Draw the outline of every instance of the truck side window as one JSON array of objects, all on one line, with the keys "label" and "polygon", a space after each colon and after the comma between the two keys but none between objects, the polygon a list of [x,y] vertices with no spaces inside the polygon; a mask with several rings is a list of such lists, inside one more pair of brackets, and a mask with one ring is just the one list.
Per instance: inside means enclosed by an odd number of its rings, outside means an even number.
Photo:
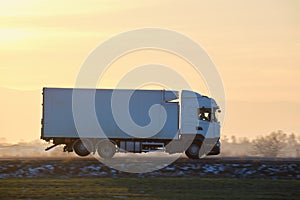
[{"label": "truck side window", "polygon": [[199,108],[198,111],[198,116],[199,120],[206,121],[211,121],[211,110],[210,108],[206,108],[202,107],[203,108]]}]

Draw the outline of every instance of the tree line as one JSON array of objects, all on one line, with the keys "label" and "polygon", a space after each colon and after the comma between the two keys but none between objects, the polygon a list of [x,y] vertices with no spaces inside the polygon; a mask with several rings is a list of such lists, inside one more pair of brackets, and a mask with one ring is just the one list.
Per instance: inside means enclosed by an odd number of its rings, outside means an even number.
[{"label": "tree line", "polygon": [[221,137],[221,145],[222,155],[231,156],[251,156],[274,157],[300,157],[300,135],[297,136],[293,133],[288,134],[281,130],[277,130],[265,135],[257,137],[251,140],[245,137],[239,138],[233,136],[229,137],[225,135],[225,136]]}]

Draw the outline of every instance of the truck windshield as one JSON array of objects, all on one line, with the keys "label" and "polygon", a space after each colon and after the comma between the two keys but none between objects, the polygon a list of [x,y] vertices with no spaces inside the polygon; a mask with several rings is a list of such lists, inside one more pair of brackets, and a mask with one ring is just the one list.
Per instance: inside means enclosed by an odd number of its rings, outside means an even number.
[{"label": "truck windshield", "polygon": [[219,122],[219,118],[220,116],[221,110],[217,108],[215,108],[214,111],[214,120],[215,122]]}]

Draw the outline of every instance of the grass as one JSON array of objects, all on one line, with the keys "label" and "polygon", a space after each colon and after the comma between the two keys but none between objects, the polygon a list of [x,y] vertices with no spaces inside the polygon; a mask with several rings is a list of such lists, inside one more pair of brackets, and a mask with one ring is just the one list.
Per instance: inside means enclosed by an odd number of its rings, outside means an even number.
[{"label": "grass", "polygon": [[283,199],[300,199],[300,191],[299,193],[300,184],[300,180],[264,180],[252,179],[198,178],[74,178],[62,179],[40,178],[31,178],[19,179],[0,179],[0,199],[137,199],[145,200],[150,199],[212,199]]}]

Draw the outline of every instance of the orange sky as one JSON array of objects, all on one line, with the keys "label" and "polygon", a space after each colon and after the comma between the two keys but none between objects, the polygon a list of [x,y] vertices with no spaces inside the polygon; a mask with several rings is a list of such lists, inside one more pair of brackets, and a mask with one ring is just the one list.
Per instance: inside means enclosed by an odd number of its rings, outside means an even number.
[{"label": "orange sky", "polygon": [[[20,112],[26,113],[29,108],[33,106],[29,121],[23,122],[27,115],[21,117],[11,110],[16,108],[11,102],[17,103],[17,96],[6,94],[11,89],[41,91],[41,87],[73,87],[78,72],[82,63],[91,51],[99,44],[117,33],[144,27],[157,27],[170,29],[187,35],[204,47],[215,63],[222,77],[224,83],[228,107],[226,114],[226,119],[223,129],[223,134],[252,137],[278,129],[300,134],[300,127],[299,123],[300,115],[300,82],[298,77],[300,73],[300,2],[296,0],[292,1],[286,0],[235,1],[231,0],[207,1],[85,1],[66,0],[62,1],[45,0],[35,1],[12,0],[8,1],[2,0],[0,4],[0,91],[2,102],[0,118],[0,137],[6,137],[8,141],[25,140],[31,140],[39,137],[39,129],[40,107],[34,107],[40,100],[33,104],[29,97],[26,109],[19,105]],[[107,74],[102,84],[103,87],[112,87],[122,74],[117,66],[127,66],[123,70],[148,62],[163,63],[174,67],[195,84],[199,83],[199,92],[203,93],[207,92],[203,82],[188,69],[188,64],[173,55],[151,51],[135,52],[119,60]],[[22,121],[23,128],[15,127],[17,121]],[[35,98],[41,98],[38,94]]]}]

